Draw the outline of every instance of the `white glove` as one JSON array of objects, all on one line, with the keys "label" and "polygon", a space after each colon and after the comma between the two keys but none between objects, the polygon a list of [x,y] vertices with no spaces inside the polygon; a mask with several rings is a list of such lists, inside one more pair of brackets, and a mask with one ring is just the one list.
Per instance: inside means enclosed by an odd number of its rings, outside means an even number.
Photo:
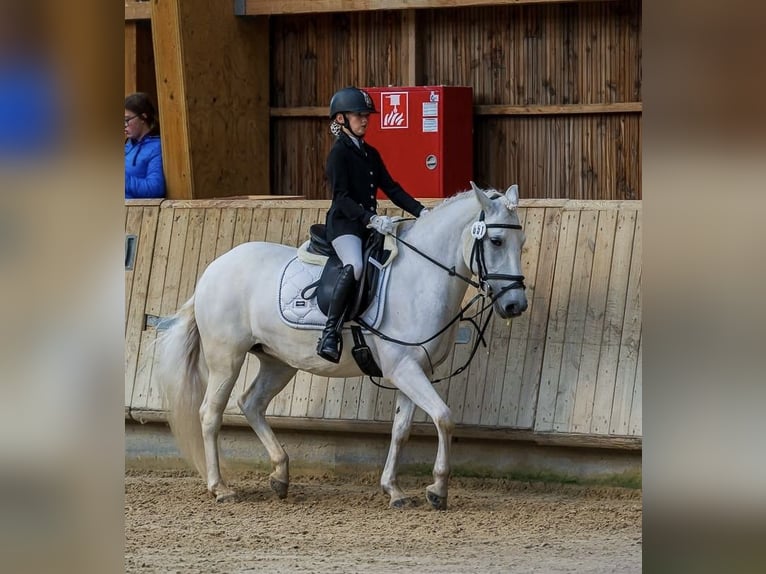
[{"label": "white glove", "polygon": [[418,216],[421,217],[427,214],[430,210],[427,208],[423,208]]},{"label": "white glove", "polygon": [[371,228],[383,234],[392,234],[394,230],[395,226],[394,222],[392,218],[387,216],[373,215],[366,227]]}]

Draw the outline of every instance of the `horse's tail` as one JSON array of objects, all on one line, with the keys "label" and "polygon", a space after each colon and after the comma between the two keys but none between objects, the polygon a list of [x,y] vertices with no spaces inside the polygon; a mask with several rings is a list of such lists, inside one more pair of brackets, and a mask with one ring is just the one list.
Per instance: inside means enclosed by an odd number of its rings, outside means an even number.
[{"label": "horse's tail", "polygon": [[158,361],[156,366],[166,408],[169,412],[169,423],[181,454],[192,463],[204,478],[207,474],[199,412],[205,394],[207,373],[202,363],[203,357],[200,342],[200,336],[194,313],[194,297],[192,296],[179,310],[173,318],[173,324],[159,336],[157,346]]}]

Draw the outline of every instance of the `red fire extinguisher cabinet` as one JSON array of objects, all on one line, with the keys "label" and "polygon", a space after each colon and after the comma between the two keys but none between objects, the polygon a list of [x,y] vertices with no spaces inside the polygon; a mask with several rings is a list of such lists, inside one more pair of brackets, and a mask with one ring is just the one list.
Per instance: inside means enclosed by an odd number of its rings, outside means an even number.
[{"label": "red fire extinguisher cabinet", "polygon": [[[460,86],[420,86],[416,87],[374,87],[364,88],[370,95],[378,112],[370,117],[365,140],[378,149],[392,177],[413,197],[426,198],[438,198],[450,196],[470,188],[473,168],[473,111],[472,88]],[[378,198],[386,197],[378,190]]]}]

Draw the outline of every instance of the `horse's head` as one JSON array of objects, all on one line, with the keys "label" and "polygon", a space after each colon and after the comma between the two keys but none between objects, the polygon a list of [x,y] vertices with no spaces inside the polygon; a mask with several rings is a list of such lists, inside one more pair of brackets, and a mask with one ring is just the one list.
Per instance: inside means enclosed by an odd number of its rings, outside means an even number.
[{"label": "horse's head", "polygon": [[478,217],[466,233],[465,249],[466,261],[477,276],[481,285],[494,300],[495,309],[502,318],[519,317],[527,308],[527,301],[521,264],[521,255],[525,237],[517,214],[518,198],[518,185],[511,185],[504,194],[493,190],[484,191],[471,182],[474,193],[481,207]]}]

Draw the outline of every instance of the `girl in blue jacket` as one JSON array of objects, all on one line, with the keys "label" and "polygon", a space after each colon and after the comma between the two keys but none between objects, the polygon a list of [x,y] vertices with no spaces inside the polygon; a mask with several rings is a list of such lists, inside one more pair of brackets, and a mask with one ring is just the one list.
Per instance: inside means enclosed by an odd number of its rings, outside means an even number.
[{"label": "girl in blue jacket", "polygon": [[125,199],[150,198],[164,198],[166,193],[158,122],[156,118],[156,111],[147,94],[143,93],[135,93],[126,97],[124,122],[126,139],[125,146]]}]

